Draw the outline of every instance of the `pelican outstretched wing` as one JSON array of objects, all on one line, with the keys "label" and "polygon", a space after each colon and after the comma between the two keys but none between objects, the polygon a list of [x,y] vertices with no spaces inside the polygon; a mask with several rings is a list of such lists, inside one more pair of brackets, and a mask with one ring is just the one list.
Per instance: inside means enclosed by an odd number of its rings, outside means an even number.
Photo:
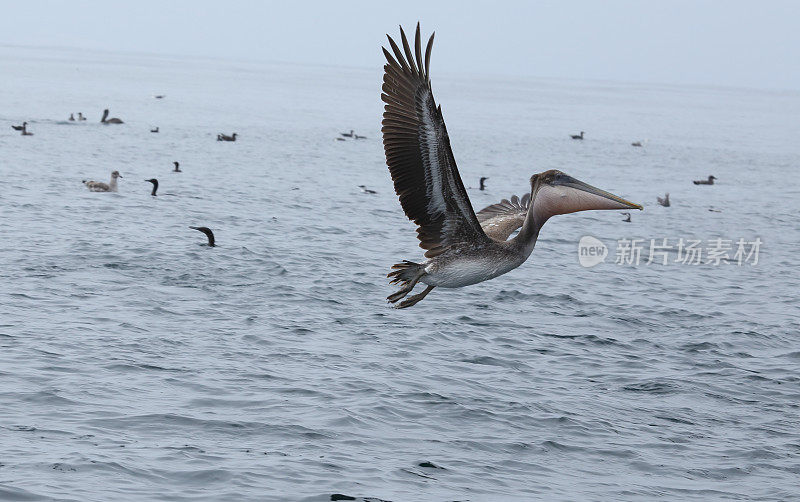
[{"label": "pelican outstretched wing", "polygon": [[484,232],[490,238],[499,241],[505,241],[517,229],[521,227],[524,223],[530,201],[530,194],[525,193],[522,198],[518,198],[515,194],[510,200],[504,198],[501,202],[486,207],[479,211],[476,216],[482,227]]},{"label": "pelican outstretched wing", "polygon": [[429,38],[423,61],[419,23],[416,30],[414,55],[401,26],[402,49],[387,35],[393,54],[382,48],[388,63],[384,66],[383,91],[381,98],[385,104],[382,125],[383,138],[386,160],[402,207],[408,217],[418,225],[418,237],[427,257],[437,256],[453,244],[491,242],[482,230],[468,197],[457,169],[440,107],[435,104],[429,78],[429,64],[434,35]]}]

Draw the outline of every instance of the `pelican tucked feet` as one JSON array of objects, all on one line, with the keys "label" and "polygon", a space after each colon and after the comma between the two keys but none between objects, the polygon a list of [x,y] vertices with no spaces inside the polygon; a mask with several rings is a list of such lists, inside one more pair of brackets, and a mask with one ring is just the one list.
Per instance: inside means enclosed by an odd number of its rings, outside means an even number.
[{"label": "pelican tucked feet", "polygon": [[109,183],[98,182],[96,181],[88,181],[84,180],[83,182],[90,191],[95,192],[118,192],[117,178],[122,178],[122,175],[116,170],[111,173],[111,178]]},{"label": "pelican tucked feet", "polygon": [[[506,273],[524,263],[532,252],[541,228],[551,216],[593,209],[642,209],[639,205],[584,183],[560,171],[550,170],[530,177],[530,193],[520,198],[513,197],[475,213],[458,172],[440,107],[434,101],[429,78],[429,68],[433,36],[428,41],[424,53],[418,24],[413,52],[401,27],[402,49],[388,36],[391,52],[383,48],[385,58],[382,100],[385,104],[382,131],[386,160],[402,207],[408,217],[418,225],[418,238],[428,260],[423,263],[404,261],[395,265],[389,277],[402,288],[387,298],[389,302],[395,303],[406,297],[419,282],[427,286],[422,292],[409,297],[398,304],[399,308],[409,307],[420,301],[436,287],[457,288],[485,281]],[[517,236],[509,240],[509,236],[519,228]]]}]

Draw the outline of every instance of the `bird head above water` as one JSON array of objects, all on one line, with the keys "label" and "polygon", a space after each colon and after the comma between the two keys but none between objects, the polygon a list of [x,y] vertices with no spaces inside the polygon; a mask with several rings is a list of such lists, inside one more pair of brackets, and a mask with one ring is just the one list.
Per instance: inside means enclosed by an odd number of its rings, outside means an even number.
[{"label": "bird head above water", "polygon": [[215,238],[213,232],[207,227],[200,227],[190,226],[189,228],[203,232],[207,236],[208,240],[208,247],[215,247]]},{"label": "bird head above water", "polygon": [[153,188],[151,194],[151,195],[156,197],[159,184],[158,180],[154,178],[151,178],[143,181],[149,182],[153,184]]},{"label": "bird head above water", "polygon": [[123,178],[123,176],[119,173],[120,172],[115,170],[111,173],[111,177],[114,179],[119,178]]},{"label": "bird head above water", "polygon": [[578,180],[558,170],[550,170],[532,176],[530,180],[531,184],[531,199],[535,211],[546,219],[553,215],[564,214],[588,210],[643,209],[642,206]]}]

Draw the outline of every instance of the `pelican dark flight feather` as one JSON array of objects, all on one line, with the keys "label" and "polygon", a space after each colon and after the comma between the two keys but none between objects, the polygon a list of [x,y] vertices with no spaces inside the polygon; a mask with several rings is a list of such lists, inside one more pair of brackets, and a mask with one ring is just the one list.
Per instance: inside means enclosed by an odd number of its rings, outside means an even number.
[{"label": "pelican dark flight feather", "polygon": [[[551,170],[530,177],[531,192],[521,198],[513,197],[475,213],[458,172],[441,109],[434,101],[429,75],[433,34],[423,50],[418,23],[416,31],[413,52],[401,26],[400,33],[402,48],[388,35],[390,50],[382,48],[386,59],[381,98],[385,104],[382,126],[383,140],[387,164],[401,205],[408,218],[417,224],[418,238],[428,260],[423,263],[404,261],[395,265],[389,277],[402,288],[387,298],[389,302],[396,303],[410,293],[419,281],[428,287],[398,304],[399,308],[409,307],[422,300],[434,287],[457,288],[488,280],[514,269],[526,261],[533,249],[542,225],[550,216],[592,209],[642,209],[638,205],[579,181],[559,171]],[[506,240],[517,228],[521,228],[516,237]]]}]

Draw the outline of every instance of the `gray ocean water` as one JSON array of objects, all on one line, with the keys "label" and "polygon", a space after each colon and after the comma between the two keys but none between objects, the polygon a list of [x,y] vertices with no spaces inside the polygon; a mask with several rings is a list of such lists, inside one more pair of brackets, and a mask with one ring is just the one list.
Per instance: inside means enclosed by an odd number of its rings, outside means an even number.
[{"label": "gray ocean water", "polygon": [[[432,60],[434,92],[442,107],[465,186],[477,187],[479,176],[489,177],[487,190],[468,189],[476,209],[527,190],[530,174],[555,168],[646,206],[627,224],[616,210],[557,216],[546,224],[530,261],[503,277],[459,290],[437,289],[413,309],[393,310],[386,305],[388,267],[403,259],[420,260],[414,227],[403,215],[392,188],[380,142],[381,70],[0,47],[0,466],[0,500],[129,501],[134,500],[331,500],[332,494],[400,501],[657,500],[790,500],[800,498],[800,330],[798,258],[800,194],[800,92],[438,74]],[[677,262],[630,265],[613,263],[618,239],[762,240],[757,263],[691,265]],[[606,262],[589,269],[578,264],[578,240],[590,234],[610,246]],[[89,193],[80,180],[107,180],[112,169],[122,172],[118,193]],[[219,246],[211,249],[190,225],[212,227]],[[97,123],[105,106],[126,124],[108,127]],[[339,142],[333,138],[352,128],[368,140]],[[22,137],[8,126],[25,121],[35,136]],[[715,186],[697,188],[690,181],[716,175]],[[236,143],[214,141],[219,132],[240,134]],[[160,196],[149,196],[151,176],[160,179]],[[65,121],[80,110],[90,119],[82,124]],[[654,203],[669,191],[672,208]],[[568,137],[586,130],[583,143]],[[184,172],[170,173],[176,159]],[[361,193],[362,183],[378,194]]]}]

